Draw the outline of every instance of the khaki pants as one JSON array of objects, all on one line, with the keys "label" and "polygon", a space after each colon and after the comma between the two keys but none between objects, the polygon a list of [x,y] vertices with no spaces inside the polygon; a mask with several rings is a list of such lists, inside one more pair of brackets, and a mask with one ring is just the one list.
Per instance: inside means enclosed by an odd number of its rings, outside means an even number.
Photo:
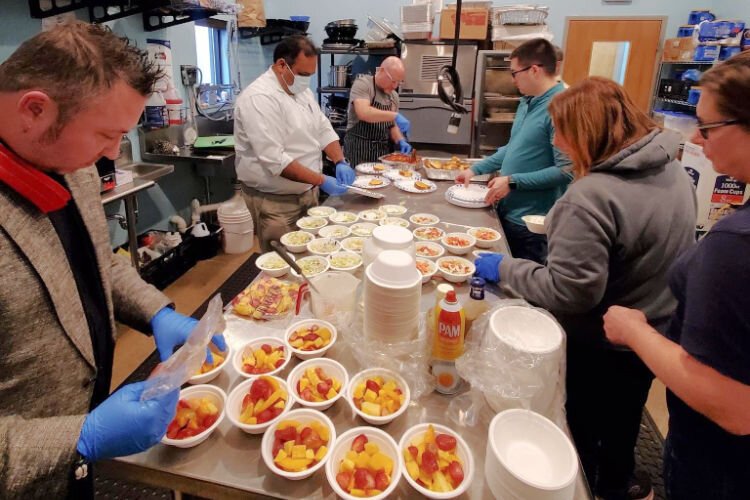
[{"label": "khaki pants", "polygon": [[253,219],[256,234],[259,240],[262,252],[271,251],[270,241],[278,241],[283,234],[287,232],[298,230],[295,224],[298,219],[306,215],[308,209],[318,205],[318,188],[315,187],[299,195],[284,195],[265,193],[258,191],[253,188],[243,185],[242,187],[244,199]]}]

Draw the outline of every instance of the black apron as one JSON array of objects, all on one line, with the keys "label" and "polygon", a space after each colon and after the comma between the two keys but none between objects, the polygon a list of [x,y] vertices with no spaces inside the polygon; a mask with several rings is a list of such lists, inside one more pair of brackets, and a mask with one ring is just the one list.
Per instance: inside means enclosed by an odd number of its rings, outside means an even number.
[{"label": "black apron", "polygon": [[[383,156],[391,152],[390,138],[390,128],[394,126],[394,122],[390,121],[386,122],[370,123],[359,120],[352,128],[347,131],[344,142],[345,155],[351,165],[355,166],[361,163],[377,161],[379,157]],[[385,105],[376,102],[377,91],[373,75],[373,85],[374,95],[369,104],[379,110],[392,111],[391,104]]]}]

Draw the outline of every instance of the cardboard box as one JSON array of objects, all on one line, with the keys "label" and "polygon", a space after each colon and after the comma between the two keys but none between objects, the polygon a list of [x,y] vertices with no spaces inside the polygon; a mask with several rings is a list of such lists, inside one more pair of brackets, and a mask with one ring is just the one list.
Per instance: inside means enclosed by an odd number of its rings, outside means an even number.
[{"label": "cardboard box", "polygon": [[523,43],[523,41],[493,41],[493,50],[501,50],[512,51]]},{"label": "cardboard box", "polygon": [[[490,14],[489,8],[481,7],[469,7],[463,6],[461,12],[461,21],[459,39],[476,40],[485,40],[487,37]],[[442,10],[440,16],[440,30],[439,34],[441,39],[453,39],[455,34],[456,12],[455,7],[446,6]]]},{"label": "cardboard box", "polygon": [[708,232],[717,221],[741,207],[750,197],[750,189],[745,183],[726,175],[717,173],[713,168],[711,163],[705,156],[700,146],[687,142],[683,151],[682,164],[692,179],[695,187],[698,207],[696,225],[696,230],[700,233]]},{"label": "cardboard box", "polygon": [[679,38],[666,39],[665,42],[663,54],[663,61],[668,62],[675,62],[692,61],[694,57],[697,43],[692,37],[683,37]]}]

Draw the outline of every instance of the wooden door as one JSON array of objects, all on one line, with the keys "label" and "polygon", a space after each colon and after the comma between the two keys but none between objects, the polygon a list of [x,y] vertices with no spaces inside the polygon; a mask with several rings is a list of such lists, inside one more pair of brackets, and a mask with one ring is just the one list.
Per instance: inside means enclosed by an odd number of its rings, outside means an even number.
[{"label": "wooden door", "polygon": [[609,71],[620,77],[622,84],[643,112],[649,112],[664,30],[667,21],[665,17],[633,18],[582,18],[568,17],[567,21],[564,52],[563,80],[571,86],[592,74],[605,74]]}]

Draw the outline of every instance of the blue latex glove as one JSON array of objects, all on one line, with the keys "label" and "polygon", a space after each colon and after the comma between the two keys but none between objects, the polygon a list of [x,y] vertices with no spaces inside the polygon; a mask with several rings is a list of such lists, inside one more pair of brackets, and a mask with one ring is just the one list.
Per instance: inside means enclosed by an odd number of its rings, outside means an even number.
[{"label": "blue latex glove", "polygon": [[158,443],[165,434],[168,426],[175,416],[179,395],[178,389],[157,398],[143,402],[139,399],[145,387],[145,382],[137,382],[123,387],[110,396],[86,416],[77,445],[78,452],[92,462],[100,460],[129,455],[143,451]]},{"label": "blue latex glove", "polygon": [[[192,331],[198,323],[198,320],[181,314],[168,307],[164,307],[152,318],[150,323],[157,348],[161,361],[165,361],[173,354],[175,347],[179,346],[185,343]],[[227,347],[224,339],[222,335],[218,334],[212,337],[212,343],[221,351],[226,351]],[[207,346],[207,354],[206,361],[213,364],[213,355]]]},{"label": "blue latex glove", "polygon": [[496,253],[484,253],[474,262],[476,269],[474,275],[484,278],[487,282],[498,283],[500,280],[500,272],[499,267],[505,255]]},{"label": "blue latex glove", "polygon": [[347,186],[340,184],[337,179],[331,176],[325,175],[323,183],[319,186],[322,190],[331,196],[340,196],[347,192]]},{"label": "blue latex glove", "polygon": [[405,136],[409,135],[411,125],[409,120],[400,113],[397,113],[395,119],[395,123],[399,128],[400,132]]},{"label": "blue latex glove", "polygon": [[354,182],[356,174],[353,168],[345,161],[341,161],[336,164],[336,177],[337,181],[341,184],[350,185]]},{"label": "blue latex glove", "polygon": [[412,149],[413,149],[411,145],[405,140],[401,139],[398,143],[400,150],[400,152],[406,154],[411,153]]}]

